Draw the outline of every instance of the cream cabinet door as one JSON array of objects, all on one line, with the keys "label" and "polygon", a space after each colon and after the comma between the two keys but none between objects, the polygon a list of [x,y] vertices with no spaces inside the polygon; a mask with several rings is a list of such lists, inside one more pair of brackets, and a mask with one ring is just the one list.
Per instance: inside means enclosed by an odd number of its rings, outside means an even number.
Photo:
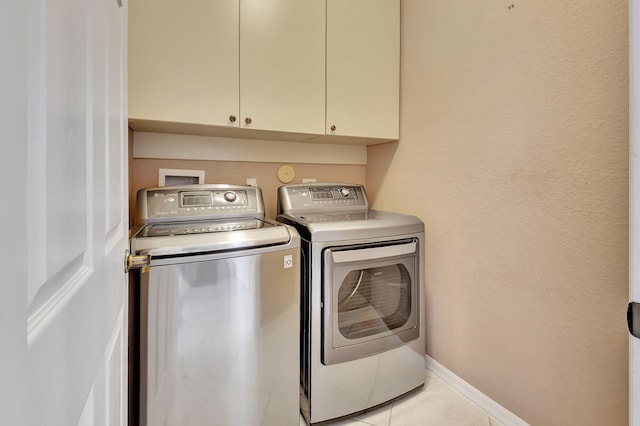
[{"label": "cream cabinet door", "polygon": [[164,0],[133,0],[129,6],[129,118],[172,122],[227,126],[238,127],[239,101],[239,0],[192,0],[186,1]]},{"label": "cream cabinet door", "polygon": [[325,96],[325,0],[240,0],[240,94],[241,128],[304,133],[324,134]]},{"label": "cream cabinet door", "polygon": [[400,47],[400,0],[327,0],[327,10],[326,135],[334,135],[398,139],[399,135],[399,69]]}]

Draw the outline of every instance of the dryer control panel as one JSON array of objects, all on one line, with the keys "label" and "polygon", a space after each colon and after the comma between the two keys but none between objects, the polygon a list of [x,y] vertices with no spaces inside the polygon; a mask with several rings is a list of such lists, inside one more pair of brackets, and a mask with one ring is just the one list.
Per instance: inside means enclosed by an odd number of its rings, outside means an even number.
[{"label": "dryer control panel", "polygon": [[303,184],[286,185],[279,188],[278,197],[278,213],[293,214],[304,212],[323,211],[321,212],[334,211],[368,211],[368,204],[363,186],[355,184],[327,183],[307,183]]}]

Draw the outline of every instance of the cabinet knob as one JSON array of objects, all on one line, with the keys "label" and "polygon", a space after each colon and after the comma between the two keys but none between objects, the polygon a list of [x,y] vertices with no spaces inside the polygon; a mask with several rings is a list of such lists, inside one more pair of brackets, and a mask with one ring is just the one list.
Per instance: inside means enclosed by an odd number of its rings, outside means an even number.
[{"label": "cabinet knob", "polygon": [[248,125],[251,124],[252,120],[250,117],[246,117],[245,119],[245,123]]},{"label": "cabinet knob", "polygon": [[229,121],[232,122],[232,123],[236,121],[236,116],[234,115],[230,115],[229,117]]},{"label": "cabinet knob", "polygon": [[330,128],[331,131],[335,131],[336,129],[336,125],[332,125]]}]

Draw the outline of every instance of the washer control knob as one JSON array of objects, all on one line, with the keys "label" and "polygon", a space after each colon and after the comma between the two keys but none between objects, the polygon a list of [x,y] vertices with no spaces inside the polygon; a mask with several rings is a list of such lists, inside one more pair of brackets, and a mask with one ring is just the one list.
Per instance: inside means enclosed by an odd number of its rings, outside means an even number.
[{"label": "washer control knob", "polygon": [[351,194],[351,190],[348,188],[344,188],[344,187],[339,189],[339,192],[342,197],[349,197]]},{"label": "washer control knob", "polygon": [[225,200],[229,202],[234,202],[237,198],[237,196],[235,192],[227,191],[229,192],[225,192],[224,197]]}]

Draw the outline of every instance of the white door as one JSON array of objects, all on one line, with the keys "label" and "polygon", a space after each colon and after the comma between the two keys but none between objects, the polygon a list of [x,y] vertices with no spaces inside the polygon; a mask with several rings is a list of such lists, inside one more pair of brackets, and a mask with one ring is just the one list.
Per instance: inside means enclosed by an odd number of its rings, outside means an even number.
[{"label": "white door", "polygon": [[26,217],[26,187],[22,182],[26,176],[25,164],[26,156],[26,73],[27,1],[4,2],[0,7],[0,57],[3,61],[0,70],[0,182],[4,183],[2,193],[4,199],[12,202],[0,201],[0,347],[0,425],[24,425],[27,421],[22,417],[25,413],[26,377],[26,261]]},{"label": "white door", "polygon": [[[640,302],[640,151],[640,10],[635,2],[629,1],[630,24],[629,28],[630,48],[630,133],[630,221],[629,233],[630,245],[630,286],[629,295],[630,301]],[[640,425],[640,340],[630,335],[629,370],[630,395],[629,402],[629,424],[634,425]]]},{"label": "white door", "polygon": [[2,203],[2,283],[0,293],[0,338],[3,346],[0,362],[0,424],[59,425],[93,424],[116,425],[126,424],[126,284],[122,258],[127,241],[126,13],[122,0],[31,0],[5,3],[0,14],[2,65],[0,75],[2,83],[1,174],[4,192]]}]

